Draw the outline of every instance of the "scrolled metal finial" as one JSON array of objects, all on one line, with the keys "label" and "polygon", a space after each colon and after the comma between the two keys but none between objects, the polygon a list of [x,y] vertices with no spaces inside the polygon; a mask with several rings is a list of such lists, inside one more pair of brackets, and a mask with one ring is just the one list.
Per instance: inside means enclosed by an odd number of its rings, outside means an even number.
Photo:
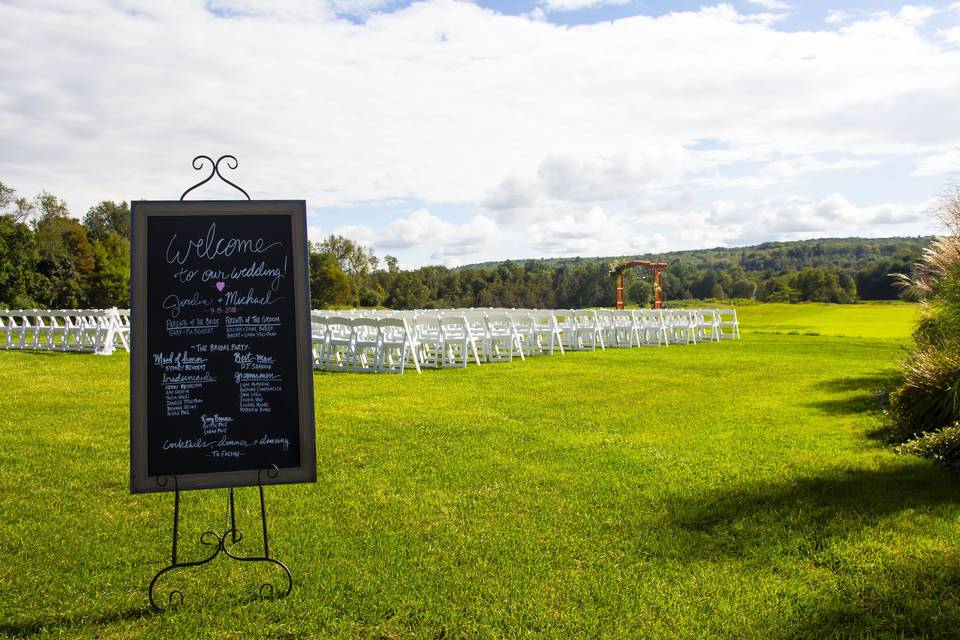
[{"label": "scrolled metal finial", "polygon": [[224,177],[220,171],[219,166],[222,161],[227,160],[227,166],[232,170],[236,170],[238,167],[238,161],[233,155],[224,155],[217,160],[215,166],[215,171],[222,181],[232,186],[243,194],[249,200],[251,199],[248,193],[238,185]]},{"label": "scrolled metal finial", "polygon": [[192,165],[195,170],[201,170],[203,167],[203,161],[205,160],[210,162],[211,168],[210,174],[203,180],[190,187],[181,195],[180,200],[184,200],[186,195],[190,192],[208,182],[213,178],[216,173],[216,162],[208,156],[204,155],[198,155],[192,160]]},{"label": "scrolled metal finial", "polygon": [[221,180],[239,191],[245,196],[247,200],[251,200],[249,194],[242,188],[235,183],[225,177],[220,170],[220,163],[226,161],[226,165],[229,169],[234,170],[238,168],[238,161],[235,156],[226,153],[215,161],[210,157],[206,155],[199,155],[194,158],[192,162],[193,169],[200,170],[204,167],[204,161],[208,161],[211,166],[210,174],[203,180],[194,185],[189,188],[181,195],[180,200],[184,200],[186,195],[209,181],[215,176],[219,177]]}]

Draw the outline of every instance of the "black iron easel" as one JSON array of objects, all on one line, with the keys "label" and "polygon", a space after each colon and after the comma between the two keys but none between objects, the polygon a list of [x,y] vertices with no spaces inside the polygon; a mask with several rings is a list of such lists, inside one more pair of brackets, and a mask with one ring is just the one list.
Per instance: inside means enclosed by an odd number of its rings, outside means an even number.
[{"label": "black iron easel", "polygon": [[[158,611],[163,609],[154,597],[154,591],[160,577],[173,570],[196,567],[209,563],[222,553],[230,559],[245,562],[263,562],[279,566],[284,572],[286,579],[286,588],[278,594],[271,582],[263,583],[259,589],[260,596],[268,598],[276,597],[282,598],[289,594],[293,585],[292,574],[286,565],[270,556],[269,539],[264,493],[263,476],[274,480],[280,471],[276,465],[258,470],[257,483],[259,494],[263,541],[263,554],[259,556],[244,556],[234,552],[230,547],[241,542],[243,535],[236,525],[234,487],[229,488],[225,524],[222,533],[210,529],[199,536],[201,544],[214,547],[213,551],[205,558],[196,561],[180,562],[178,558],[180,491],[176,475],[170,476],[157,476],[157,486],[166,487],[172,478],[174,486],[174,512],[171,563],[159,571],[150,582],[148,593],[151,606]],[[238,160],[233,155],[224,155],[215,161],[207,155],[199,155],[193,159],[192,166],[197,170],[202,170],[205,160],[211,163],[211,171],[209,176],[186,190],[180,197],[181,202],[188,193],[209,181],[216,175],[223,181],[241,192],[250,201],[249,195],[246,191],[220,174],[219,166],[224,160],[230,169],[237,169]],[[184,598],[183,591],[174,589],[168,593],[167,606],[183,604]]]},{"label": "black iron easel", "polygon": [[[233,551],[230,545],[236,545],[243,539],[243,535],[236,525],[236,515],[234,493],[234,488],[229,488],[226,515],[226,522],[222,532],[209,530],[201,534],[200,539],[201,544],[214,547],[213,551],[205,558],[196,561],[180,562],[178,557],[180,494],[176,476],[162,476],[157,478],[157,484],[162,487],[167,485],[172,477],[174,485],[174,512],[171,563],[156,574],[150,583],[148,594],[152,607],[158,611],[164,609],[158,603],[154,595],[155,587],[161,576],[176,569],[196,567],[209,563],[222,553],[232,560],[248,562],[264,562],[279,566],[284,572],[286,579],[286,588],[278,594],[272,583],[268,582],[261,585],[259,590],[260,596],[268,598],[275,597],[282,598],[289,594],[293,587],[292,574],[286,565],[270,556],[269,541],[263,482],[263,474],[266,473],[268,478],[275,478],[279,470],[275,466],[258,472],[258,484],[263,540],[263,554],[259,556],[244,556]],[[184,597],[182,590],[172,590],[168,595],[167,606],[183,603]]]}]

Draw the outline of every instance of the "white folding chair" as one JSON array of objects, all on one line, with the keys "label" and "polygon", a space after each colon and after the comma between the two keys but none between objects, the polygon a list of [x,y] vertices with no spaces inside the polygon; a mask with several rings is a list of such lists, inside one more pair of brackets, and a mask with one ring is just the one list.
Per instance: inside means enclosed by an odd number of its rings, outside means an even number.
[{"label": "white folding chair", "polygon": [[321,369],[331,371],[347,371],[350,367],[353,343],[353,331],[351,318],[339,315],[333,315],[325,318],[327,330],[327,336],[325,340],[326,347],[322,355]]},{"label": "white folding chair", "polygon": [[439,317],[435,314],[417,314],[413,320],[413,330],[415,335],[417,352],[416,356],[421,367],[438,368],[441,364],[443,353],[443,338],[439,322]]},{"label": "white folding chair", "polygon": [[560,344],[564,350],[578,350],[577,341],[576,323],[574,317],[574,310],[560,309],[552,311],[556,327],[560,337]]},{"label": "white folding chair", "polygon": [[573,312],[574,328],[574,344],[573,349],[591,351],[595,350],[599,342],[600,349],[605,349],[599,329],[595,310],[578,309]]},{"label": "white folding chair", "polygon": [[419,375],[420,368],[417,356],[417,347],[414,335],[409,328],[405,319],[401,317],[382,317],[377,320],[381,336],[380,359],[378,365],[378,372],[385,373],[403,373],[406,362],[410,359]]},{"label": "white folding chair", "polygon": [[0,312],[0,349],[5,349],[9,348],[9,321],[6,315]]},{"label": "white folding chair", "polygon": [[471,351],[477,365],[481,364],[477,350],[476,342],[471,333],[466,320],[462,315],[449,315],[439,317],[442,339],[442,367],[466,368]]},{"label": "white folding chair", "polygon": [[540,355],[534,353],[534,346],[536,343],[536,336],[533,319],[529,310],[512,310],[506,312],[514,326],[518,339],[521,352],[526,356],[535,355]]},{"label": "white folding chair", "polygon": [[596,309],[594,313],[599,343],[605,346],[618,346],[616,338],[617,329],[614,317],[614,311],[609,309]]},{"label": "white folding chair", "polygon": [[521,339],[512,320],[509,315],[503,312],[491,312],[486,315],[487,333],[489,337],[490,352],[489,356],[490,362],[511,362],[516,351],[523,361],[524,356],[521,344]]},{"label": "white folding chair", "polygon": [[110,309],[111,321],[113,325],[113,345],[123,347],[125,351],[129,352],[129,333],[130,329],[129,320],[129,310],[122,310],[115,308]]},{"label": "white folding chair", "polygon": [[718,321],[718,332],[719,338],[725,340],[740,339],[739,324],[737,316],[736,309],[720,309],[716,310]]},{"label": "white folding chair", "polygon": [[381,345],[381,336],[378,322],[376,318],[368,317],[353,317],[351,321],[353,340],[351,362],[351,370],[357,372],[376,373],[379,365]]},{"label": "white folding chair", "polygon": [[492,348],[491,339],[487,324],[486,315],[486,311],[475,309],[470,309],[462,312],[470,330],[470,334],[474,339],[478,357],[480,362],[486,362],[490,361]]},{"label": "white folding chair", "polygon": [[701,309],[696,311],[696,322],[695,329],[698,341],[702,341],[706,340],[713,341],[720,341],[719,328],[719,317],[715,309]]},{"label": "white folding chair", "polygon": [[547,310],[535,310],[530,313],[534,342],[529,353],[553,355],[555,347],[560,350],[561,356],[565,352],[560,329],[557,323],[554,312]]},{"label": "white folding chair", "polygon": [[606,342],[607,346],[629,348],[639,341],[639,338],[633,312],[632,310],[621,309],[609,311],[612,328],[609,334],[609,338]]},{"label": "white folding chair", "polygon": [[311,340],[313,359],[313,365],[315,369],[321,368],[322,361],[326,350],[327,326],[325,317],[319,312],[313,311],[311,314]]},{"label": "white folding chair", "polygon": [[664,316],[668,321],[668,335],[670,344],[688,344],[695,341],[690,321],[689,314],[686,309],[674,309],[666,311]]}]

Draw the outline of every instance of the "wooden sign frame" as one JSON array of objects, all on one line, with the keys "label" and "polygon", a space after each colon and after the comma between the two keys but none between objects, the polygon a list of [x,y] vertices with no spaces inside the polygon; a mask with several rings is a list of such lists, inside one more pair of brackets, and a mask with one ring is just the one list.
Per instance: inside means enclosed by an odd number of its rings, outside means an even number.
[{"label": "wooden sign frame", "polygon": [[[306,202],[301,200],[255,201],[137,201],[132,203],[131,277],[131,383],[130,390],[131,424],[131,492],[135,493],[311,482],[316,482],[316,452],[314,424],[313,381],[306,219]],[[148,349],[148,312],[147,302],[148,262],[148,220],[155,216],[276,216],[289,218],[291,233],[291,270],[294,298],[295,335],[297,380],[285,382],[296,387],[298,402],[299,465],[278,468],[235,470],[169,475],[148,475],[149,429],[161,429],[162,425],[148,424],[148,371],[151,355]],[[280,332],[288,339],[287,327]]]}]

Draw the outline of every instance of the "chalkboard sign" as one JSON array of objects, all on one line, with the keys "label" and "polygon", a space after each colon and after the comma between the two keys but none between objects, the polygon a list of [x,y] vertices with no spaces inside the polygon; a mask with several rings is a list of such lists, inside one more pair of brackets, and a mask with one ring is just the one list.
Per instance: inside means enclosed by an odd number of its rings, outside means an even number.
[{"label": "chalkboard sign", "polygon": [[175,202],[147,201],[133,203],[131,335],[131,492],[142,492],[315,481],[316,475],[305,207],[304,201],[211,201]]}]

